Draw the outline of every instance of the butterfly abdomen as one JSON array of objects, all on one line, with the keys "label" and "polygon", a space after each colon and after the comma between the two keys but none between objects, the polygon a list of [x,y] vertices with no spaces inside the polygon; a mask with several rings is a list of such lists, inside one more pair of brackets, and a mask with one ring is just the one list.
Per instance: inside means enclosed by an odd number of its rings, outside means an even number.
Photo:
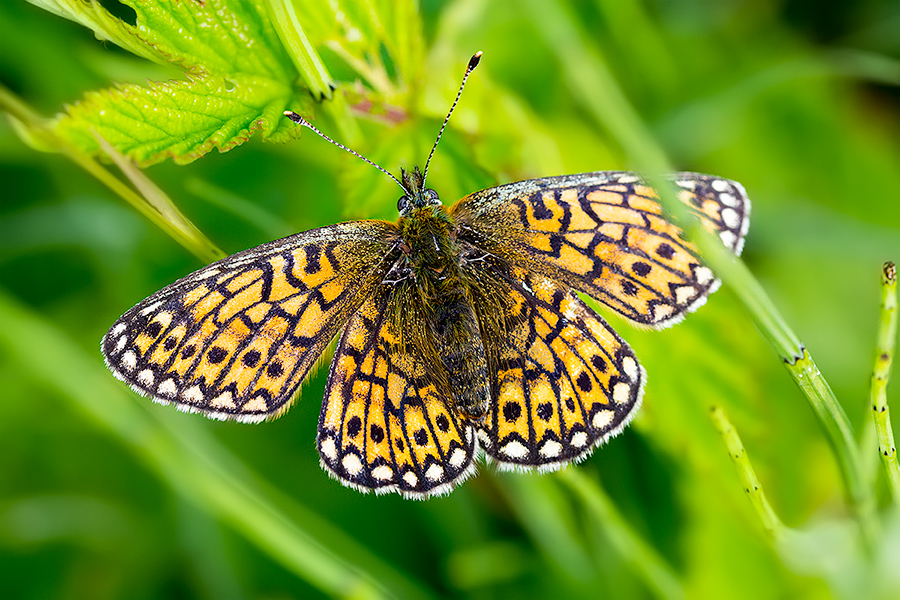
[{"label": "butterfly abdomen", "polygon": [[486,355],[481,339],[478,321],[470,302],[460,288],[453,293],[447,294],[434,304],[434,310],[430,316],[430,328],[434,342],[436,353],[440,358],[445,375],[444,380],[449,388],[448,392],[456,409],[466,417],[473,420],[479,420],[486,413],[490,399]]},{"label": "butterfly abdomen", "polygon": [[[402,218],[399,224],[409,268],[415,282],[428,325],[427,348],[423,348],[421,354],[433,363],[430,367],[454,406],[466,417],[475,420],[480,419],[487,411],[490,396],[486,354],[481,339],[479,323],[460,273],[460,251],[453,235],[455,224],[441,206],[429,206],[415,211],[408,217]],[[409,338],[416,339],[414,332]]]}]

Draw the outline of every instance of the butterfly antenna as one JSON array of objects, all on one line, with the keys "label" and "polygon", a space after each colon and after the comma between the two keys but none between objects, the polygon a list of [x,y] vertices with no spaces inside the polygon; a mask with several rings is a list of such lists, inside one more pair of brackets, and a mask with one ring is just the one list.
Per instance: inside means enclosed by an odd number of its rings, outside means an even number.
[{"label": "butterfly antenna", "polygon": [[327,141],[361,159],[367,163],[373,166],[385,174],[393,180],[407,193],[406,189],[400,181],[395,176],[385,169],[359,153],[334,140],[319,130],[307,120],[298,114],[292,111],[284,111],[283,114],[299,125],[309,129]]},{"label": "butterfly antenna", "polygon": [[424,191],[424,183],[426,180],[430,162],[435,152],[437,146],[449,120],[460,98],[467,80],[471,72],[476,68],[480,61],[482,55],[482,51],[478,51],[471,57],[461,83],[455,99],[451,106],[449,111],[444,120],[436,140],[433,146],[426,162],[422,179],[422,186]]}]

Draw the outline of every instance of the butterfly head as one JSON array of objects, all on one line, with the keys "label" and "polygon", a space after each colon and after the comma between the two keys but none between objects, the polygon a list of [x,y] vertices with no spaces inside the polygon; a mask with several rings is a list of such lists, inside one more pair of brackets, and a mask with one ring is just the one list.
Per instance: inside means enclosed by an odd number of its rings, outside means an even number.
[{"label": "butterfly head", "polygon": [[401,217],[407,216],[415,209],[430,206],[440,205],[441,201],[436,191],[424,187],[424,175],[416,165],[413,171],[408,171],[401,169],[401,181],[405,194],[399,198],[397,206]]}]

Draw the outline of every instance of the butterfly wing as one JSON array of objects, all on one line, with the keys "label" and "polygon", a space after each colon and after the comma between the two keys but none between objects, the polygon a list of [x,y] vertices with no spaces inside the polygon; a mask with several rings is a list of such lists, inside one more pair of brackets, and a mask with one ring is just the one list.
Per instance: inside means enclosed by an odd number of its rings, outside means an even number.
[{"label": "butterfly wing", "polygon": [[[661,327],[673,324],[698,307],[719,284],[712,273],[702,262],[695,247],[684,239],[682,232],[665,218],[656,193],[631,172],[597,172],[524,181],[479,191],[460,200],[451,210],[460,228],[459,238],[515,264],[521,264],[590,295],[624,317],[642,326]],[[724,179],[692,173],[679,173],[674,176],[679,198],[736,254],[740,253],[749,223],[749,200],[740,184]]]},{"label": "butterfly wing", "polygon": [[[554,469],[587,456],[594,447],[622,430],[635,414],[640,404],[645,376],[633,352],[608,324],[581,301],[573,290],[542,275],[519,268],[494,268],[490,258],[467,265],[476,286],[476,305],[481,323],[486,329],[484,338],[492,364],[492,401],[489,413],[476,427],[483,448],[501,467]],[[500,331],[493,331],[496,322],[489,313],[501,313]]]},{"label": "butterfly wing", "polygon": [[212,264],[164,288],[126,312],[110,329],[100,345],[108,366],[117,377],[130,384],[137,392],[163,403],[173,403],[183,410],[199,411],[216,418],[256,421],[283,413],[312,365],[349,317],[381,279],[394,258],[396,230],[393,224],[377,221],[355,221],[311,230],[241,252]]},{"label": "butterfly wing", "polygon": [[383,286],[372,295],[352,318],[340,339],[333,359],[320,419],[317,445],[323,467],[344,484],[362,491],[374,490],[379,493],[395,491],[412,498],[423,498],[447,492],[473,472],[474,435],[471,425],[462,422],[446,402],[447,395],[441,393],[414,345],[402,343],[394,317],[401,310],[407,315],[414,311],[406,296],[398,294],[395,287]]}]

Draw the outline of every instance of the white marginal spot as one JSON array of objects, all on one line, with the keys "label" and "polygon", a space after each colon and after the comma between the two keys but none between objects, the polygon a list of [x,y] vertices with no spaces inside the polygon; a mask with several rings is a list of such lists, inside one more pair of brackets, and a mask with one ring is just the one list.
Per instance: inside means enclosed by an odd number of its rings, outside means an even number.
[{"label": "white marginal spot", "polygon": [[550,440],[544,443],[539,452],[543,456],[549,458],[555,457],[559,455],[562,449],[562,445],[558,441],[554,440]]},{"label": "white marginal spot", "polygon": [[[614,413],[612,410],[599,410],[592,419],[592,426],[596,429],[601,429],[607,426],[612,420]],[[623,383],[618,385],[624,385]]]},{"label": "white marginal spot", "polygon": [[680,180],[675,183],[682,188],[693,190],[696,188],[696,182],[691,180]]},{"label": "white marginal spot", "polygon": [[232,394],[230,391],[226,391],[211,400],[210,404],[214,407],[219,408],[228,408],[232,409],[236,408],[236,404],[234,402]]},{"label": "white marginal spot", "polygon": [[109,333],[109,337],[112,337],[121,333],[125,331],[127,327],[124,323],[119,323],[112,328]]},{"label": "white marginal spot", "polygon": [[529,453],[526,447],[518,441],[513,441],[508,443],[500,449],[502,453],[512,458],[524,458]]},{"label": "white marginal spot", "polygon": [[466,453],[460,448],[456,448],[450,457],[449,461],[450,465],[456,468],[460,467],[464,464],[466,457]]},{"label": "white marginal spot", "polygon": [[268,411],[268,406],[265,400],[262,396],[257,396],[249,401],[243,405],[242,410],[249,412],[264,412]]},{"label": "white marginal spot", "polygon": [[145,369],[140,372],[137,376],[137,381],[145,386],[149,386],[153,384],[154,378],[153,372],[149,369]]},{"label": "white marginal spot", "polygon": [[738,201],[736,197],[732,194],[728,193],[721,193],[718,197],[719,200],[723,205],[731,207],[735,207],[738,205]]},{"label": "white marginal spot", "polygon": [[738,212],[733,209],[729,208],[724,208],[721,212],[721,217],[723,222],[728,228],[732,229],[736,229],[740,224],[740,216]]},{"label": "white marginal spot", "polygon": [[190,388],[184,393],[183,398],[188,401],[194,403],[201,403],[203,399],[203,394],[199,386],[195,385]]},{"label": "white marginal spot", "polygon": [[572,436],[571,440],[571,444],[576,447],[581,447],[585,445],[587,441],[587,434],[583,431],[578,431]]},{"label": "white marginal spot", "polygon": [[723,231],[719,232],[720,239],[722,240],[725,246],[729,248],[733,248],[737,240],[737,236],[732,231],[728,230]]},{"label": "white marginal spot", "polygon": [[679,304],[685,304],[697,295],[698,290],[692,286],[681,286],[675,289],[675,294],[676,302]]},{"label": "white marginal spot", "polygon": [[638,178],[631,174],[623,174],[616,178],[616,183],[633,183],[638,181]]},{"label": "white marginal spot", "polygon": [[173,379],[167,379],[158,386],[157,391],[159,394],[164,395],[170,397],[174,397],[177,393],[177,388]]},{"label": "white marginal spot", "polygon": [[157,308],[162,305],[162,301],[157,301],[148,306],[142,310],[140,314],[144,316],[148,315],[152,312]]},{"label": "white marginal spot", "polygon": [[436,464],[432,464],[427,470],[425,474],[426,478],[432,481],[438,481],[443,478],[444,474],[444,469],[440,466]]},{"label": "white marginal spot", "polygon": [[730,186],[728,181],[720,179],[714,179],[711,183],[712,188],[718,192],[724,192],[729,190]]},{"label": "white marginal spot", "polygon": [[710,282],[714,277],[714,275],[710,268],[703,266],[699,266],[695,271],[695,276],[697,281],[700,285],[704,285]]},{"label": "white marginal spot", "polygon": [[670,316],[674,313],[674,309],[671,305],[663,304],[656,304],[653,309],[654,320],[658,322],[664,320]]},{"label": "white marginal spot", "polygon": [[363,469],[362,463],[357,455],[350,453],[345,456],[342,460],[342,466],[349,475],[354,476],[358,475]]},{"label": "white marginal spot", "polygon": [[124,349],[125,346],[127,342],[127,336],[123,335],[117,340],[116,346],[113,353],[117,353]]},{"label": "white marginal spot", "polygon": [[320,451],[325,457],[331,461],[335,461],[337,454],[334,438],[330,436],[324,439],[320,447]]},{"label": "white marginal spot", "polygon": [[638,374],[638,370],[637,363],[633,358],[629,356],[625,356],[622,361],[622,368],[624,372],[632,381],[636,379]]},{"label": "white marginal spot", "polygon": [[126,371],[133,371],[137,364],[137,358],[131,350],[122,355],[122,365]]},{"label": "white marginal spot", "polygon": [[380,465],[373,469],[371,473],[374,478],[381,480],[387,480],[393,478],[393,470],[389,467],[385,465]]},{"label": "white marginal spot", "polygon": [[613,388],[612,393],[614,402],[620,405],[625,404],[629,401],[630,397],[631,386],[624,382],[618,382]]},{"label": "white marginal spot", "polygon": [[415,487],[418,483],[418,479],[414,472],[408,470],[403,476],[403,480],[411,487]]}]

